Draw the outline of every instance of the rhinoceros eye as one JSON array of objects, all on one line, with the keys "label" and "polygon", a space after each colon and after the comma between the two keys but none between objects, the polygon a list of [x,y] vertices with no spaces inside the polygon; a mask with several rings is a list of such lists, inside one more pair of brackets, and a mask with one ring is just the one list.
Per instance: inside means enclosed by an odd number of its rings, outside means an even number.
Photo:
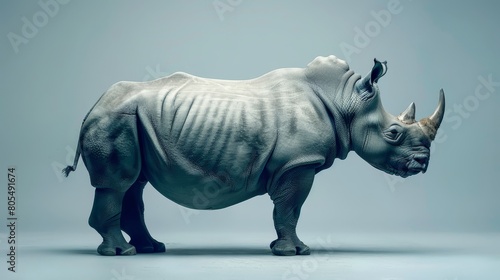
[{"label": "rhinoceros eye", "polygon": [[401,137],[403,129],[401,126],[397,125],[393,125],[391,126],[383,132],[384,136],[389,142],[396,143],[401,139]]}]

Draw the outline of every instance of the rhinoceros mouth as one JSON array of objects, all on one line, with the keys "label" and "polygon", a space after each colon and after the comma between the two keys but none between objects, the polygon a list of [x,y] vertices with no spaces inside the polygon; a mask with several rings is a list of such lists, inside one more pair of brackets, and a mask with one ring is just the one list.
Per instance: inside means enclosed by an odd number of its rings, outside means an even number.
[{"label": "rhinoceros mouth", "polygon": [[394,169],[393,171],[389,172],[392,175],[399,176],[403,178],[406,178],[410,176],[415,175],[422,171],[422,169],[417,169],[415,168],[413,169],[404,168],[401,170]]},{"label": "rhinoceros mouth", "polygon": [[372,163],[369,164],[378,169],[391,175],[399,176],[404,178],[421,173],[419,172],[425,173],[427,169],[429,160],[429,156],[425,153],[420,153],[414,154],[408,157],[395,162],[389,163],[385,165],[380,165]]},{"label": "rhinoceros mouth", "polygon": [[407,160],[405,164],[402,165],[402,168],[394,168],[395,170],[394,175],[396,175],[400,176],[404,178],[421,173],[419,172],[425,173],[427,169],[428,165],[429,157],[427,154],[414,154]]},{"label": "rhinoceros mouth", "polygon": [[407,159],[393,164],[389,164],[386,169],[375,166],[377,168],[386,172],[391,175],[399,176],[404,178],[421,173],[419,172],[425,173],[427,169],[428,165],[428,161],[429,157],[425,154],[415,154]]},{"label": "rhinoceros mouth", "polygon": [[391,165],[384,167],[373,164],[370,164],[377,169],[382,171],[390,175],[393,175],[403,177],[409,177],[406,175],[407,171],[406,168],[400,169],[392,165]]},{"label": "rhinoceros mouth", "polygon": [[414,175],[415,175],[423,171],[424,170],[420,168],[416,169],[418,168],[415,168],[411,169],[407,169],[406,171],[400,172],[402,173],[398,175],[402,177],[404,178]]}]

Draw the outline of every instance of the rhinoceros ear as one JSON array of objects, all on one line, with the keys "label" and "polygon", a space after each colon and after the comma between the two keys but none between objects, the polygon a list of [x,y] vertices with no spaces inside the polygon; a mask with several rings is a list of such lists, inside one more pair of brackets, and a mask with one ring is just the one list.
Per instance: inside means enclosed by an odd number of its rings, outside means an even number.
[{"label": "rhinoceros ear", "polygon": [[387,70],[387,63],[386,61],[382,62],[378,61],[375,57],[374,61],[374,65],[371,71],[370,78],[370,83],[372,86],[375,82],[376,84],[380,78],[386,74]]},{"label": "rhinoceros ear", "polygon": [[373,85],[378,82],[381,77],[384,76],[387,71],[387,61],[381,62],[374,58],[374,65],[371,71],[363,78],[357,83],[356,88],[359,93],[362,100],[367,100],[371,98],[375,93],[373,90]]}]

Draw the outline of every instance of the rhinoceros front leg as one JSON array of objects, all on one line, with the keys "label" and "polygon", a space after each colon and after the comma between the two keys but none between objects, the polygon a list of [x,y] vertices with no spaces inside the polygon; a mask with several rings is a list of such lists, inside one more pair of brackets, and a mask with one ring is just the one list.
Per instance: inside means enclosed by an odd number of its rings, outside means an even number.
[{"label": "rhinoceros front leg", "polygon": [[275,205],[273,213],[274,223],[278,238],[270,244],[273,254],[282,256],[297,255],[306,255],[310,254],[310,248],[297,238],[296,228],[301,208],[309,192],[312,185],[315,173],[314,168],[307,166],[302,166],[290,170],[285,173],[278,182],[277,186],[270,195]]}]

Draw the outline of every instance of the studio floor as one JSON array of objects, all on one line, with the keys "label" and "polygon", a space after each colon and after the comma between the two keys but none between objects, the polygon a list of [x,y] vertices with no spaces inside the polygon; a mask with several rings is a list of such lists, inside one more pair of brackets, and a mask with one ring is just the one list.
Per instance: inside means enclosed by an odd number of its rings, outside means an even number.
[{"label": "studio floor", "polygon": [[[92,234],[69,234],[57,235],[49,233],[23,234],[19,236],[19,245],[17,255],[16,273],[7,271],[6,261],[2,261],[0,279],[9,279],[132,280],[195,279],[277,279],[292,280],[315,279],[342,279],[399,280],[422,279],[431,280],[500,279],[500,234],[381,234],[351,234],[347,233],[303,234],[301,238],[312,248],[312,254],[308,256],[280,257],[273,256],[268,247],[271,236],[252,233],[194,233],[190,232],[156,236],[162,241],[166,240],[167,252],[158,254],[109,257],[98,256],[95,250],[100,238]],[[6,244],[2,241],[1,248],[5,259]]]}]

